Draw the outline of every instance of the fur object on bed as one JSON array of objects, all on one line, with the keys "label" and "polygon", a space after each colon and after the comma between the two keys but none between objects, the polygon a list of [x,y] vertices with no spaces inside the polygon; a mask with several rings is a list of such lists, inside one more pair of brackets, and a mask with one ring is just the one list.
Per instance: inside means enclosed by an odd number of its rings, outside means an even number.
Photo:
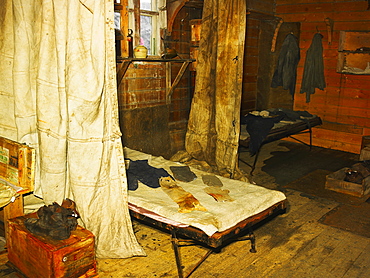
[{"label": "fur object on bed", "polygon": [[218,176],[212,175],[202,175],[202,179],[203,183],[209,186],[222,187],[223,185],[223,184],[219,178],[216,177]]},{"label": "fur object on bed", "polygon": [[196,179],[198,177],[191,171],[189,166],[170,166],[170,170],[172,171],[173,175],[176,180],[186,182],[190,182]]},{"label": "fur object on bed", "polygon": [[222,189],[218,187],[208,187],[204,188],[204,190],[207,194],[211,196],[218,202],[231,202],[235,200],[229,196],[230,191],[226,189]]},{"label": "fur object on bed", "polygon": [[229,196],[230,191],[226,189],[222,189],[220,188],[224,185],[221,181],[217,176],[213,175],[202,175],[202,179],[204,184],[208,185],[209,186],[203,189],[207,194],[211,196],[218,202],[227,202],[234,201],[234,199]]},{"label": "fur object on bed", "polygon": [[159,179],[159,183],[163,191],[174,201],[178,204],[179,208],[178,207],[178,212],[182,213],[186,213],[191,212],[194,210],[205,211],[207,211],[207,209],[203,207],[197,199],[190,193],[186,191],[181,187],[177,185],[175,181],[170,177],[162,177]]}]

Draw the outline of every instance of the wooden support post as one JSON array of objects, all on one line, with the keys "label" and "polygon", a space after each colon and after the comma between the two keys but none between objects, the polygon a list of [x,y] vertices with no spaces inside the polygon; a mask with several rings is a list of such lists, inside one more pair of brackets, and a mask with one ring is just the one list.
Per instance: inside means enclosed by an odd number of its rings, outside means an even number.
[{"label": "wooden support post", "polygon": [[[184,61],[174,81],[171,86],[171,80],[169,86],[170,87],[166,87],[169,88],[167,96],[167,103],[170,103],[172,94],[174,90],[180,81],[185,72],[187,68],[190,63],[189,61]],[[169,70],[170,72],[171,70],[171,66]],[[170,64],[169,62],[168,64]]]}]

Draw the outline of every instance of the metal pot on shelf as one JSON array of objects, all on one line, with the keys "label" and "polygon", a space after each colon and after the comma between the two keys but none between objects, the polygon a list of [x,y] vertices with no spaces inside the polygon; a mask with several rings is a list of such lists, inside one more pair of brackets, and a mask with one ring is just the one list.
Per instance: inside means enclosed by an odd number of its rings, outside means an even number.
[{"label": "metal pot on shelf", "polygon": [[137,58],[147,58],[148,49],[143,45],[139,45],[135,47],[134,52],[134,57]]}]

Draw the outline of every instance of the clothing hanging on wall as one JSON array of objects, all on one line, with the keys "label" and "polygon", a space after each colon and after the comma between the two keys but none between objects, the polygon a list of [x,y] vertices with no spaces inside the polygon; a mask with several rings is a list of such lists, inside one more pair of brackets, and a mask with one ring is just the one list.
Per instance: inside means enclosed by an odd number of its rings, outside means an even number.
[{"label": "clothing hanging on wall", "polygon": [[307,50],[302,81],[300,93],[306,93],[306,103],[310,102],[310,95],[315,93],[315,88],[318,88],[323,91],[326,86],[324,72],[323,55],[323,51],[322,40],[323,36],[319,33],[316,33],[313,38],[312,42],[308,50]]},{"label": "clothing hanging on wall", "polygon": [[296,86],[297,66],[300,59],[300,51],[297,38],[294,34],[290,33],[286,37],[281,48],[278,60],[271,84],[271,87],[275,88],[282,85],[285,90],[289,89],[290,93],[294,99],[295,88]]}]

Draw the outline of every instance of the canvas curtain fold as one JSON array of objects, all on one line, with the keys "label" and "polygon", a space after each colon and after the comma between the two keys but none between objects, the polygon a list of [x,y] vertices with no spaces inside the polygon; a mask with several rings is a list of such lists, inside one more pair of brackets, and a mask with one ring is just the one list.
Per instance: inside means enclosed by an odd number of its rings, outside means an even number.
[{"label": "canvas curtain fold", "polygon": [[72,0],[68,1],[60,0],[3,0],[1,5],[0,48],[0,68],[7,80],[0,78],[0,111],[6,111],[6,115],[0,121],[0,135],[36,148],[37,174],[34,194],[43,198],[46,205],[55,202],[61,203],[64,198],[69,198],[75,201],[81,217],[80,224],[95,234],[97,256],[103,258],[121,258],[145,255],[144,251],[137,242],[133,232],[127,204],[127,185],[125,167],[118,120],[118,109],[115,73],[113,6],[113,0],[84,1]]},{"label": "canvas curtain fold", "polygon": [[232,177],[237,167],[237,156],[240,128],[240,110],[242,89],[243,63],[246,22],[246,1],[234,0],[204,0],[201,35],[197,65],[197,71],[194,96],[192,102],[185,142],[186,151],[194,158],[205,161],[217,168],[219,172],[226,172]]}]

